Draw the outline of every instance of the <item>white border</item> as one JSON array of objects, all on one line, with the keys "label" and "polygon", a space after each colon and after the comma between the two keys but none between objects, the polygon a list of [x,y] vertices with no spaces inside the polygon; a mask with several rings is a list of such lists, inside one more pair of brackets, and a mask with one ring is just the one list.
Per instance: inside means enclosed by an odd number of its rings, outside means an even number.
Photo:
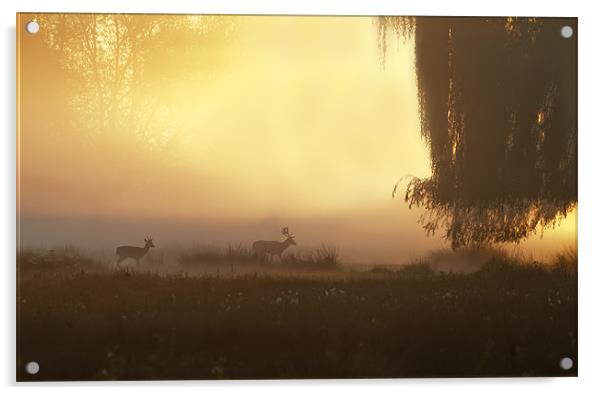
[{"label": "white border", "polygon": [[[152,394],[163,394],[168,386],[184,392],[215,390],[228,392],[241,391],[252,393],[301,393],[340,390],[352,393],[362,393],[373,387],[379,391],[397,393],[404,390],[416,393],[470,394],[475,393],[506,394],[510,391],[545,391],[547,395],[572,391],[594,392],[600,387],[599,370],[600,339],[602,335],[599,285],[602,261],[598,244],[599,226],[602,222],[599,206],[602,201],[598,174],[600,150],[602,146],[600,135],[600,94],[602,87],[597,72],[602,69],[600,50],[600,14],[595,1],[542,1],[504,0],[496,2],[478,2],[473,0],[433,1],[408,0],[404,1],[386,0],[222,0],[198,1],[172,0],[109,0],[93,3],[62,0],[46,1],[23,0],[15,4],[4,1],[0,3],[2,8],[2,78],[4,90],[0,96],[4,130],[2,134],[2,169],[0,173],[2,221],[0,247],[3,286],[1,292],[3,303],[0,315],[1,349],[3,354],[0,358],[0,384],[7,386],[8,393],[15,391],[35,391],[44,386],[44,391],[52,394],[79,393],[82,385],[90,392],[106,391],[107,387],[121,394],[136,388]],[[17,12],[100,12],[258,14],[419,15],[487,15],[564,16],[579,17],[579,253],[580,257],[579,278],[579,378],[553,379],[494,379],[309,381],[180,382],[107,384],[97,383],[14,385],[14,319],[15,191],[15,14]]]},{"label": "white border", "polygon": [[87,2],[74,2],[66,0],[56,0],[49,2],[30,0],[21,0],[18,6],[20,12],[60,12],[64,11],[75,12],[120,12],[143,13],[202,13],[225,14],[294,14],[321,15],[325,14],[346,15],[452,15],[460,16],[471,15],[477,16],[488,15],[507,16],[512,9],[511,15],[538,16],[576,16],[588,7],[575,1],[560,1],[556,0],[544,1],[507,0],[493,4],[483,5],[468,1],[430,1],[408,0],[404,1],[384,0],[306,0],[302,1],[270,0],[200,0],[192,2],[184,0],[160,1],[106,1],[93,3]]}]

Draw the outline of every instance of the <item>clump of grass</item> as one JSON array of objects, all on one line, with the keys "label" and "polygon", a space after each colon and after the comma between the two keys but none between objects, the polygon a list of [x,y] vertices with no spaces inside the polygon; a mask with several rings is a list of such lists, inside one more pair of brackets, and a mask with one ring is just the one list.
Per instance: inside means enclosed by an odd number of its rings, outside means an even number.
[{"label": "clump of grass", "polygon": [[433,275],[434,271],[431,267],[427,262],[416,262],[414,263],[406,264],[400,268],[398,272],[404,275],[418,277],[424,277]]},{"label": "clump of grass", "polygon": [[557,275],[574,276],[577,272],[577,249],[566,249],[557,255],[552,262],[539,261],[519,253],[493,247],[485,247],[483,248],[468,248],[453,252],[447,252],[441,251],[431,254],[428,259],[433,269],[440,272],[455,272],[468,274],[472,273],[477,276],[501,279],[522,277],[527,279],[547,275]]},{"label": "clump of grass", "polygon": [[255,260],[256,259],[252,251],[248,248],[244,246],[240,243],[234,245],[229,243],[226,249],[225,253],[225,257],[230,260],[247,261]]},{"label": "clump of grass", "polygon": [[339,263],[339,252],[336,246],[322,245],[314,251],[314,261],[316,264],[328,266],[337,266]]},{"label": "clump of grass", "polygon": [[298,253],[292,253],[287,255],[283,263],[289,265],[294,265],[298,267],[309,267],[318,269],[331,268],[337,268],[339,265],[339,252],[337,246],[327,245],[324,244],[312,251],[304,254]]},{"label": "clump of grass", "polygon": [[17,262],[20,268],[26,269],[35,268],[44,269],[48,268],[57,269],[71,268],[80,269],[97,267],[99,263],[91,257],[81,252],[78,248],[69,245],[58,248],[45,250],[24,248],[17,251]]},{"label": "clump of grass", "polygon": [[384,266],[376,266],[372,268],[371,268],[370,272],[376,274],[387,274],[391,273],[391,271],[388,267]]},{"label": "clump of grass", "polygon": [[191,249],[181,252],[178,257],[178,262],[184,264],[209,263],[214,263],[219,260],[223,259],[223,255],[217,247],[209,246],[205,246],[201,247],[195,247]]},{"label": "clump of grass", "polygon": [[502,277],[524,276],[522,277],[538,276],[546,273],[547,271],[545,266],[540,262],[533,260],[523,260],[511,257],[507,254],[501,253],[484,262],[476,274],[481,276]]},{"label": "clump of grass", "polygon": [[511,258],[507,251],[505,251],[500,248],[483,246],[481,247],[467,247],[452,251],[453,250],[445,249],[431,252],[426,259],[429,263],[431,267],[435,272],[452,273],[472,273],[478,271],[484,263],[493,260],[502,260],[517,259],[517,257]]},{"label": "clump of grass", "polygon": [[555,273],[565,275],[576,275],[578,267],[578,253],[576,248],[568,248],[557,254],[552,264],[552,271]]},{"label": "clump of grass", "polygon": [[177,261],[182,264],[221,264],[239,262],[257,262],[257,258],[253,254],[251,250],[239,243],[240,244],[229,244],[224,250],[214,246],[207,246],[195,247],[194,249],[180,253]]}]

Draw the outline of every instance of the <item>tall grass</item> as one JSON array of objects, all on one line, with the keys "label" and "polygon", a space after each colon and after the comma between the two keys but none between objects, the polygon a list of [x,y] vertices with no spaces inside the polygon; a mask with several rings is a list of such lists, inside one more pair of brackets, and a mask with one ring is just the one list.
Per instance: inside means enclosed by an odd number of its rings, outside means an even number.
[{"label": "tall grass", "polygon": [[420,277],[425,276],[430,276],[434,274],[434,271],[428,263],[424,261],[420,261],[415,263],[404,265],[400,268],[398,272],[403,275]]},{"label": "tall grass", "polygon": [[[182,264],[236,264],[240,263],[247,264],[251,263],[256,264],[263,264],[260,258],[254,255],[251,249],[241,244],[228,244],[226,248],[221,248],[214,246],[198,246],[186,251],[181,252],[178,257],[178,262]],[[311,251],[305,252],[284,252],[282,262],[279,262],[277,258],[273,258],[272,263],[298,267],[317,268],[334,268],[339,266],[339,252],[336,246],[323,245]]]},{"label": "tall grass", "polygon": [[336,246],[322,244],[317,248],[312,251],[304,253],[292,253],[286,256],[284,263],[289,265],[306,266],[314,268],[335,268],[339,266],[339,252]]},{"label": "tall grass", "polygon": [[576,248],[566,248],[555,257],[552,267],[552,270],[558,273],[566,275],[576,275],[578,268],[578,253]]},{"label": "tall grass", "polygon": [[22,268],[36,267],[41,268],[51,268],[55,269],[62,268],[92,268],[99,265],[99,262],[91,256],[83,252],[75,246],[69,245],[46,250],[38,249],[22,248],[17,251],[17,264]]},{"label": "tall grass", "polygon": [[178,257],[178,262],[182,264],[219,264],[242,263],[246,263],[259,262],[258,258],[254,256],[250,248],[246,247],[239,243],[240,244],[228,244],[226,248],[224,249],[214,246],[198,246],[186,251],[180,253]]},{"label": "tall grass", "polygon": [[513,276],[532,277],[539,277],[545,275],[560,275],[576,277],[577,273],[577,252],[573,249],[568,249],[554,256],[553,261],[547,263],[525,258],[517,255],[512,255],[501,250],[483,263],[475,274],[483,276],[493,276],[497,278],[501,278]]}]

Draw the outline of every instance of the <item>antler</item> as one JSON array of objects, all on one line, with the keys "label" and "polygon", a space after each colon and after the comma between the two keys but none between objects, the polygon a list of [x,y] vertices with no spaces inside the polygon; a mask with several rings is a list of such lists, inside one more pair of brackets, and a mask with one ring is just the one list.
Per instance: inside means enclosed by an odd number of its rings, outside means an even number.
[{"label": "antler", "polygon": [[289,228],[287,227],[283,227],[282,230],[282,234],[287,237],[293,238],[294,236],[289,233]]}]

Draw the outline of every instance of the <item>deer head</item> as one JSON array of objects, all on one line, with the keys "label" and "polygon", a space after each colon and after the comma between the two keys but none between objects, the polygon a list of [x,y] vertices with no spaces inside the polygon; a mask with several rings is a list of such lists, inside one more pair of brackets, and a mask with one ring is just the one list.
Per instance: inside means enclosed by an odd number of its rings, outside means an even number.
[{"label": "deer head", "polygon": [[144,239],[145,243],[145,248],[154,248],[155,246],[151,237],[148,237]]},{"label": "deer head", "polygon": [[290,234],[289,231],[288,227],[283,227],[282,230],[282,234],[287,238],[285,242],[289,242],[287,243],[291,245],[296,245],[296,243],[294,239],[294,235]]}]

